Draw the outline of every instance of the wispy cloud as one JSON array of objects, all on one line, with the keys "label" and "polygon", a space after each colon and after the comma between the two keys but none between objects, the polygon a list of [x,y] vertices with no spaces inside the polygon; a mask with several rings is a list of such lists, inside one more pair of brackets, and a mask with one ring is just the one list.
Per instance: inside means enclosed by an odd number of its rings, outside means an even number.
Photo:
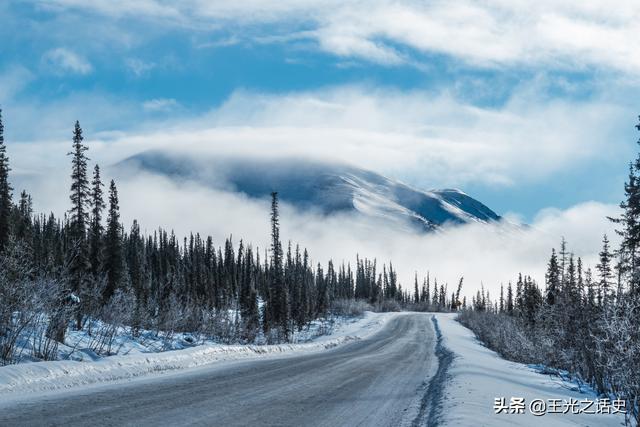
[{"label": "wispy cloud", "polygon": [[93,67],[87,59],[80,55],[66,48],[59,47],[48,51],[43,56],[43,61],[46,67],[53,71],[55,73],[63,74],[70,73],[83,75],[88,74],[93,71]]},{"label": "wispy cloud", "polygon": [[23,66],[14,64],[0,71],[0,102],[7,102],[24,89],[35,77],[35,76],[30,70]]},{"label": "wispy cloud", "polygon": [[179,103],[174,99],[159,98],[157,99],[152,99],[147,101],[143,103],[144,110],[152,112],[168,112],[178,107],[179,107]]},{"label": "wispy cloud", "polygon": [[[37,3],[63,10],[67,8],[88,10],[117,19],[123,17],[151,20],[162,25],[183,26],[201,30],[218,29],[235,31],[252,26],[256,37],[260,36],[260,25],[277,23],[282,33],[289,34],[299,32],[302,36],[316,41],[319,48],[338,56],[363,58],[376,62],[394,64],[403,62],[397,47],[412,49],[417,52],[433,52],[448,55],[477,66],[488,67],[517,66],[543,66],[573,69],[591,66],[636,74],[640,71],[640,61],[635,54],[640,47],[638,39],[640,5],[634,0],[618,1],[613,9],[607,0],[575,1],[559,1],[545,0],[536,2],[491,0],[483,2],[468,0],[437,2],[375,0],[351,2],[316,0],[302,2],[290,0],[278,2],[259,0],[237,2],[209,2],[190,0],[171,5],[159,0],[147,0],[136,2],[98,0],[90,2],[74,0],[55,0]],[[305,23],[305,30],[300,30],[301,23]]]},{"label": "wispy cloud", "polygon": [[[423,188],[442,186],[465,186],[471,183],[492,186],[512,186],[539,181],[574,168],[586,168],[590,163],[629,157],[631,122],[635,116],[631,108],[594,97],[588,100],[563,100],[539,98],[536,88],[518,91],[502,106],[480,108],[444,91],[437,93],[355,85],[331,87],[307,91],[268,94],[251,91],[237,91],[223,104],[208,112],[195,116],[185,115],[178,101],[172,98],[152,98],[137,106],[130,102],[102,96],[92,101],[90,96],[53,104],[46,111],[39,107],[15,112],[26,117],[15,126],[28,128],[29,117],[39,116],[48,123],[55,123],[55,129],[78,118],[92,129],[120,131],[123,136],[109,141],[115,148],[109,151],[117,156],[130,154],[133,147],[138,150],[171,145],[178,139],[183,148],[212,153],[224,152],[275,155],[281,154],[325,158],[351,163],[401,179]],[[155,114],[168,111],[179,112],[158,124]],[[87,104],[91,106],[92,114],[85,112]]]},{"label": "wispy cloud", "polygon": [[150,62],[144,61],[138,58],[129,58],[124,61],[126,66],[135,76],[140,77],[148,74],[152,70],[157,66],[154,62]]},{"label": "wispy cloud", "polygon": [[[626,149],[624,120],[634,116],[623,107],[603,100],[565,101],[539,99],[535,92],[527,89],[513,94],[509,102],[500,107],[480,108],[444,92],[433,93],[361,86],[343,86],[286,94],[265,94],[239,91],[221,106],[190,125],[199,129],[192,135],[201,145],[223,149],[232,140],[232,150],[239,152],[293,152],[299,155],[328,156],[410,180],[421,186],[450,185],[464,185],[470,182],[494,185],[513,185],[523,181],[531,182],[602,157],[618,155]],[[186,142],[192,140],[181,127],[180,139]]]}]

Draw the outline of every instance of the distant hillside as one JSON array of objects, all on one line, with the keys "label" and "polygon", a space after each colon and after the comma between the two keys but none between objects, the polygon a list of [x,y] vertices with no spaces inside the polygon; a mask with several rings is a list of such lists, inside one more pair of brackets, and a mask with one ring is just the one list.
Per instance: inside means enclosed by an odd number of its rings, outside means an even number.
[{"label": "distant hillside", "polygon": [[371,171],[343,164],[292,158],[249,158],[237,156],[192,156],[174,152],[147,151],[124,160],[117,165],[121,169],[139,168],[148,172],[182,180],[190,180],[212,188],[220,188],[241,193],[253,198],[267,198],[272,191],[278,191],[281,200],[304,210],[310,209],[329,215],[340,212],[353,212],[382,219],[396,225],[409,226],[421,231],[434,231],[446,224],[487,223],[502,219],[487,206],[458,190],[451,189],[427,191],[419,190]]}]

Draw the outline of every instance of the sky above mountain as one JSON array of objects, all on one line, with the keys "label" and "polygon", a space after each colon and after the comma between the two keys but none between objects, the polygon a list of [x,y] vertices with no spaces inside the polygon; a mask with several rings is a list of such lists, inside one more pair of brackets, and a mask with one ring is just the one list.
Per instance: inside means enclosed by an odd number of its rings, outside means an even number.
[{"label": "sky above mountain", "polygon": [[[307,154],[352,162],[420,188],[459,187],[501,214],[511,213],[531,222],[543,208],[565,209],[589,201],[610,205],[620,201],[626,166],[636,151],[637,98],[640,93],[640,18],[640,5],[635,1],[618,1],[613,9],[607,1],[381,1],[230,1],[98,0],[25,0],[0,2],[0,96],[9,144],[38,147],[69,141],[74,120],[81,120],[88,143],[122,147],[130,140],[142,147],[167,138],[175,144],[216,144],[237,152]],[[15,173],[27,172],[35,158],[47,157],[36,153],[27,160],[16,160]]]}]

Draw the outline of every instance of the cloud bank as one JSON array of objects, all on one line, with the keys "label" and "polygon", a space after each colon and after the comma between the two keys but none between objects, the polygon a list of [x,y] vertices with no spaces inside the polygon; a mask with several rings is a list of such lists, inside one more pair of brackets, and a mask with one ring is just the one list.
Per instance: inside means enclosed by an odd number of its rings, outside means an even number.
[{"label": "cloud bank", "polygon": [[[613,226],[605,217],[618,215],[618,207],[594,202],[587,202],[566,210],[548,209],[542,211],[528,228],[518,229],[509,224],[481,225],[475,224],[452,228],[433,234],[418,234],[391,228],[371,218],[348,214],[327,217],[297,210],[284,203],[282,207],[282,239],[308,248],[314,262],[355,262],[356,255],[377,259],[379,264],[393,262],[404,287],[412,287],[414,272],[421,277],[428,273],[453,286],[462,275],[466,281],[465,294],[469,296],[482,284],[496,297],[501,286],[516,278],[518,273],[530,274],[540,283],[544,283],[544,271],[551,248],[559,245],[561,237],[565,237],[578,256],[583,257],[585,266],[595,266],[602,236],[605,232],[615,241]],[[213,236],[219,246],[230,234],[236,243],[241,239],[263,250],[269,246],[269,200],[250,199],[241,194],[208,188],[189,181],[177,181],[139,171],[120,175],[114,170],[108,168],[103,171],[105,179],[115,176],[118,182],[123,222],[128,230],[134,218],[138,220],[146,233],[152,233],[158,227],[174,230],[181,239],[192,232]],[[69,184],[64,169],[45,176],[36,173],[20,175],[17,183],[33,193],[37,212],[51,210],[60,215],[69,207],[65,195]]]},{"label": "cloud bank", "polygon": [[[447,229],[440,233],[424,235],[400,231],[379,223],[374,219],[353,215],[339,215],[327,217],[301,212],[285,204],[282,208],[282,239],[308,248],[314,261],[324,264],[330,259],[354,263],[356,254],[362,257],[376,258],[379,264],[392,261],[399,274],[403,287],[412,289],[414,272],[421,277],[428,273],[453,287],[461,276],[466,278],[465,294],[470,296],[483,284],[494,296],[498,296],[500,285],[517,278],[517,273],[530,274],[543,286],[545,268],[552,247],[559,247],[561,237],[566,237],[572,250],[583,259],[585,266],[595,267],[603,234],[607,234],[616,243],[614,227],[605,217],[619,215],[618,207],[594,202],[588,202],[565,210],[548,209],[540,213],[528,229],[517,230],[510,225],[469,225]],[[236,244],[241,239],[263,249],[269,245],[269,200],[249,199],[242,195],[205,188],[189,182],[176,182],[146,174],[140,174],[120,183],[121,204],[125,223],[137,217],[150,233],[155,225],[173,228],[180,237],[194,231],[212,235],[219,244],[231,234]]]},{"label": "cloud bank", "polygon": [[[158,146],[174,147],[181,150],[271,156],[296,155],[342,161],[377,171],[425,189],[441,187],[463,187],[469,183],[500,187],[534,182],[593,162],[628,156],[627,132],[633,116],[625,107],[597,99],[589,101],[551,100],[542,101],[529,89],[518,92],[503,106],[482,108],[464,101],[448,92],[406,91],[362,85],[332,87],[309,91],[274,94],[238,90],[219,106],[203,114],[183,116],[184,109],[173,99],[154,99],[144,102],[141,109],[149,116],[135,130],[87,134],[95,160],[105,164],[114,163],[133,153]],[[72,102],[56,103],[36,109],[45,124],[58,128],[67,123],[60,133],[66,134],[76,118],[92,127],[97,119],[118,123],[130,121],[137,106],[105,97],[90,103],[79,95]],[[17,109],[8,110],[18,121],[7,120],[7,130],[14,127],[30,129],[27,121],[19,117],[32,117],[36,111]]]}]

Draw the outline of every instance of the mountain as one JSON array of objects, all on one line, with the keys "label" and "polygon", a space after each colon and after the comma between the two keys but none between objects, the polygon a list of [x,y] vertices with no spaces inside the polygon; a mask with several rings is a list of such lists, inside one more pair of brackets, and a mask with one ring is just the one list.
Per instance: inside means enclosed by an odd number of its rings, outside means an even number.
[{"label": "mountain", "polygon": [[425,191],[419,190],[371,171],[344,164],[297,158],[263,158],[240,156],[214,156],[202,155],[194,156],[180,153],[153,150],[141,153],[124,160],[117,165],[118,169],[133,171],[140,170],[169,177],[175,180],[188,180],[213,188],[242,193],[253,198],[266,198],[273,191],[277,191],[281,201],[304,210],[312,210],[327,215],[351,212],[378,218],[402,227],[409,227],[424,231],[436,230],[447,224],[488,223],[498,221],[502,218],[483,204],[459,190],[451,189]]}]

